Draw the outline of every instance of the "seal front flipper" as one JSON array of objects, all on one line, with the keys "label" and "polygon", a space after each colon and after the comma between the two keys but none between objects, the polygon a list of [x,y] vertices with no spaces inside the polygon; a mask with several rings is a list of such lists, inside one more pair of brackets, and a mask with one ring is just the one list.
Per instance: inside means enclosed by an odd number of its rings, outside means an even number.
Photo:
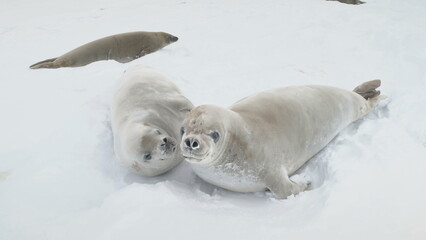
[{"label": "seal front flipper", "polygon": [[296,195],[301,192],[308,189],[309,185],[310,184],[296,183],[289,179],[287,172],[283,166],[270,172],[266,174],[264,181],[265,181],[266,186],[277,198],[281,199],[285,199],[291,195]]},{"label": "seal front flipper", "polygon": [[187,112],[191,111],[194,107],[193,105],[186,97],[182,96],[180,99],[174,100],[176,101],[169,103],[175,108],[173,109],[177,109],[181,112]]},{"label": "seal front flipper", "polygon": [[110,54],[111,50],[108,54],[108,60],[111,59],[123,64],[126,63],[127,63],[142,57],[148,54],[146,50],[144,49],[143,49],[139,51],[138,52],[136,55],[132,56],[125,56],[114,58],[109,57],[112,55]]},{"label": "seal front flipper", "polygon": [[58,58],[52,58],[50,59],[46,59],[48,60],[41,61],[30,66],[31,69],[48,68],[57,68],[61,67],[55,64],[54,65],[54,61]]}]

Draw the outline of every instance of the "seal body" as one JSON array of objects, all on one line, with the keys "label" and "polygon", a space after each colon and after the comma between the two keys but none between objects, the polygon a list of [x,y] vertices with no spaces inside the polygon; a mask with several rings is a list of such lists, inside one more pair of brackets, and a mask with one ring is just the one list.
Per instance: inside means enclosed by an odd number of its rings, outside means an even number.
[{"label": "seal body", "polygon": [[193,107],[190,101],[182,95],[179,89],[162,75],[151,68],[141,65],[136,65],[127,70],[124,74],[120,85],[115,94],[112,105],[112,117],[111,121],[114,138],[114,147],[115,153],[118,159],[133,171],[145,176],[155,176],[163,173],[171,169],[183,160],[180,148],[175,146],[180,142],[180,127],[186,113]]},{"label": "seal body", "polygon": [[342,3],[356,5],[362,4],[365,3],[359,0],[326,0],[329,1],[337,1]]},{"label": "seal body", "polygon": [[167,33],[161,32],[130,32],[110,36],[99,39],[86,44],[79,47],[59,57],[45,60],[37,63],[30,66],[31,69],[46,68],[76,67],[80,67],[98,61],[111,59],[121,63],[126,63],[158,50],[178,40],[178,38]]},{"label": "seal body", "polygon": [[[194,108],[183,122],[183,137],[180,146],[185,158],[191,165],[196,174],[209,183],[234,191],[243,192],[254,192],[269,189],[279,198],[285,198],[290,195],[299,193],[307,188],[308,184],[298,184],[288,179],[292,174],[323,148],[344,128],[349,124],[370,112],[378,101],[378,96],[367,100],[358,93],[327,86],[295,86],[276,89],[259,93],[241,100],[228,108],[223,108],[211,105],[205,105]],[[364,92],[370,92],[374,89],[364,87],[357,87]],[[366,83],[375,86],[378,84]]]}]

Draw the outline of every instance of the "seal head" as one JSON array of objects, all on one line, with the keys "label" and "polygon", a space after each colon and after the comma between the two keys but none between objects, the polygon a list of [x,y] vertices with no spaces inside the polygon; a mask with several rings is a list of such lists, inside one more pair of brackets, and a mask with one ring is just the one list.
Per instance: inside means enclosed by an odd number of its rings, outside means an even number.
[{"label": "seal head", "polygon": [[178,41],[178,37],[172,35],[164,32],[161,32],[158,34],[162,35],[162,38],[165,39],[166,45],[169,45],[170,44]]},{"label": "seal head", "polygon": [[156,170],[168,168],[172,163],[176,157],[176,139],[172,137],[160,128],[150,124],[131,125],[132,130],[128,131],[128,135],[124,140],[121,151],[126,155],[125,159],[131,167],[134,172],[149,176],[154,175],[151,170]]},{"label": "seal head", "polygon": [[190,163],[192,168],[199,177],[210,183],[233,191],[244,192],[252,192],[264,190],[265,186],[260,180],[259,175],[259,171],[248,165],[247,159],[253,158],[249,149],[249,131],[246,129],[244,120],[235,112],[229,109],[211,105],[203,105],[195,108],[189,113],[183,123],[182,132],[182,140],[180,146],[183,155],[186,161]]},{"label": "seal head", "polygon": [[[242,123],[241,121],[237,121],[238,115],[234,112],[228,109],[212,105],[203,105],[192,109],[185,119],[181,129],[182,140],[180,146],[184,159],[192,164],[201,165],[218,165],[222,160],[226,159],[225,155],[226,152],[235,151],[236,145],[228,143],[236,142],[241,143],[242,141],[240,132],[241,126],[235,126],[235,123]],[[221,119],[221,121],[217,121],[217,119]]]}]

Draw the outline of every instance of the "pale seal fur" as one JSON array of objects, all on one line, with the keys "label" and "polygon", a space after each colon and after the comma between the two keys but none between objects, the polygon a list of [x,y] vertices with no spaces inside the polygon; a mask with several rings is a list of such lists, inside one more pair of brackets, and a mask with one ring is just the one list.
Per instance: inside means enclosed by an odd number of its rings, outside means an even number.
[{"label": "pale seal fur", "polygon": [[180,128],[185,115],[193,106],[191,102],[184,96],[176,86],[162,75],[151,68],[141,65],[137,65],[128,69],[123,75],[122,80],[114,96],[111,109],[112,113],[111,121],[114,138],[114,147],[115,153],[118,159],[133,171],[145,176],[154,176],[159,175],[173,168],[183,160],[181,152],[178,146],[181,137],[180,132]]},{"label": "pale seal fur", "polygon": [[[292,194],[296,194],[306,189],[309,184],[299,184],[292,181],[288,178],[312,157],[322,149],[344,128],[349,124],[370,112],[382,97],[372,93],[373,98],[366,99],[357,93],[333,87],[323,86],[294,86],[265,91],[243,99],[228,108],[224,108],[211,105],[204,105],[194,108],[185,119],[181,131],[183,135],[180,147],[185,158],[191,165],[196,174],[209,183],[237,192],[255,192],[269,189],[278,198],[285,198]],[[380,80],[365,83],[355,89],[363,92],[373,93],[380,84]]]},{"label": "pale seal fur", "polygon": [[162,32],[130,32],[110,36],[99,39],[86,44],[79,47],[59,57],[45,60],[37,63],[30,66],[31,69],[48,68],[75,67],[80,67],[98,61],[111,59],[121,63],[126,63],[158,50],[178,40],[178,38],[170,34]]}]

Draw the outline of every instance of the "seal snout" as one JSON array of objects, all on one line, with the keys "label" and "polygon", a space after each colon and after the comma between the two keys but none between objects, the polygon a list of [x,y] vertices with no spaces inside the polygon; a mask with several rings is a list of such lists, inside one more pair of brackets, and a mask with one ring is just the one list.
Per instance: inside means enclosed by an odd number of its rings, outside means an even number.
[{"label": "seal snout", "polygon": [[178,41],[178,37],[174,36],[170,36],[169,39],[170,42],[174,42]]},{"label": "seal snout", "polygon": [[186,138],[184,142],[185,148],[186,148],[191,151],[194,150],[198,150],[200,147],[200,143],[197,139],[188,137],[189,138]]},{"label": "seal snout", "polygon": [[171,138],[169,137],[165,137],[162,139],[162,143],[160,145],[163,149],[164,147],[165,152],[174,152],[176,149],[176,144],[174,140]]},{"label": "seal snout", "polygon": [[184,138],[183,139],[180,145],[183,157],[188,161],[193,162],[198,162],[202,161],[205,157],[206,156],[205,147],[206,146],[202,145],[203,141],[197,137],[192,135],[192,136]]}]

